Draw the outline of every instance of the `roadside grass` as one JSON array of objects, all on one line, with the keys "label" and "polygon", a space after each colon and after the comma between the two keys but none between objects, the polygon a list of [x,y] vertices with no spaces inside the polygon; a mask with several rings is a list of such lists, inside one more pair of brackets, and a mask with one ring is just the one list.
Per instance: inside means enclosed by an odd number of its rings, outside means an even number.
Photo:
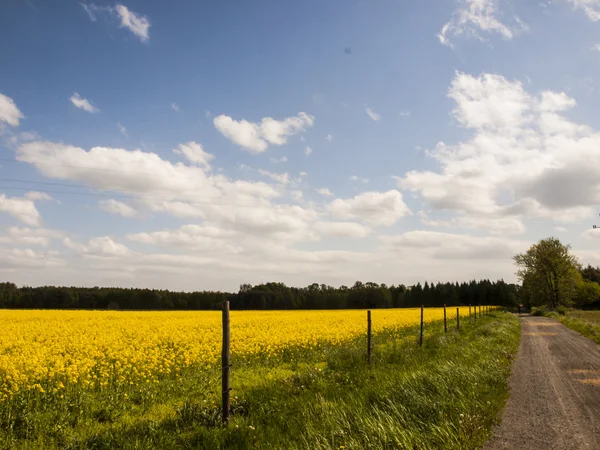
[{"label": "roadside grass", "polygon": [[600,311],[575,310],[571,310],[565,315],[560,315],[553,312],[547,315],[559,321],[569,328],[577,332],[600,345]]},{"label": "roadside grass", "polygon": [[447,449],[477,448],[486,441],[508,396],[510,365],[518,347],[520,323],[511,313],[495,312],[474,322],[462,319],[460,333],[452,325],[445,336],[440,322],[427,325],[423,347],[417,347],[418,327],[390,330],[374,336],[373,362],[370,366],[365,359],[366,343],[363,337],[343,345],[326,347],[274,360],[254,360],[235,365],[232,371],[232,416],[227,428],[220,425],[219,390],[219,368],[186,371],[179,377],[124,392],[86,393],[67,393],[67,398],[41,403],[34,398],[22,398],[0,416],[0,448],[132,449],[137,448],[264,449],[373,449],[424,448]]}]

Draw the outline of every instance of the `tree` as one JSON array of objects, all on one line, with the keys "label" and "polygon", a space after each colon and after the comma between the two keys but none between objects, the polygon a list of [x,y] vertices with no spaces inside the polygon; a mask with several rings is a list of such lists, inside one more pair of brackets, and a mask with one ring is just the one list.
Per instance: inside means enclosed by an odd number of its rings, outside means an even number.
[{"label": "tree", "polygon": [[561,305],[569,306],[577,294],[582,280],[580,272],[581,267],[576,257],[570,253],[570,245],[563,245],[555,236],[540,241],[529,248],[526,253],[514,255],[514,260],[519,268],[517,274],[522,283],[527,296],[533,305],[546,305],[553,309]]},{"label": "tree", "polygon": [[594,304],[600,301],[600,286],[598,283],[590,281],[585,281],[580,284],[578,290],[577,295],[575,299],[575,303],[579,306],[586,306]]}]

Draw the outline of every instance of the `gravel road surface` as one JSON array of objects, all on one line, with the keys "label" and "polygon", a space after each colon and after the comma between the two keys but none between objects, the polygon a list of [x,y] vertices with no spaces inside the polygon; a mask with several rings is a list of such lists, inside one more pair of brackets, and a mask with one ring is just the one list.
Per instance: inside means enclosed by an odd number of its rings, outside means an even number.
[{"label": "gravel road surface", "polygon": [[502,422],[484,448],[488,450],[505,449],[539,449],[543,450],[600,449],[600,346],[551,319],[522,315],[521,319],[522,327],[522,337],[516,360],[513,365],[510,381],[510,396],[503,414]]}]

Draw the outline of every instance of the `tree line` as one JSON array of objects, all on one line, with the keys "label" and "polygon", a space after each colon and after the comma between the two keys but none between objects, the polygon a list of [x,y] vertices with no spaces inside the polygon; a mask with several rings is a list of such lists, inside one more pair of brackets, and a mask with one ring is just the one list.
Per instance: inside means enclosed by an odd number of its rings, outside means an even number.
[{"label": "tree line", "polygon": [[257,285],[243,284],[237,293],[205,291],[191,292],[178,292],[166,290],[94,287],[57,287],[53,286],[31,287],[19,287],[9,282],[0,283],[0,308],[11,309],[112,309],[135,310],[208,310],[219,309],[222,300],[229,300],[231,309],[244,310],[336,309],[388,308],[417,307],[423,305],[427,307],[487,304],[499,305],[511,307],[516,306],[519,300],[519,286],[500,280],[493,282],[487,279],[460,283],[419,283],[411,286],[356,282],[353,286],[334,287],[315,283],[303,288],[291,287],[275,282]]}]

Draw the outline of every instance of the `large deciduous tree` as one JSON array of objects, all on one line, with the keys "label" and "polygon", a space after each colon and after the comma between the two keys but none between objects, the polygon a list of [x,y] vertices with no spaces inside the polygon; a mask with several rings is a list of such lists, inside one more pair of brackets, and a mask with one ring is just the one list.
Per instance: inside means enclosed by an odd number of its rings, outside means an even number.
[{"label": "large deciduous tree", "polygon": [[546,305],[553,309],[560,305],[569,306],[578,293],[578,289],[582,282],[580,271],[581,267],[576,257],[570,253],[570,245],[564,245],[555,236],[540,241],[529,248],[525,253],[514,256],[514,260],[519,268],[517,274],[530,300],[533,305]]}]

